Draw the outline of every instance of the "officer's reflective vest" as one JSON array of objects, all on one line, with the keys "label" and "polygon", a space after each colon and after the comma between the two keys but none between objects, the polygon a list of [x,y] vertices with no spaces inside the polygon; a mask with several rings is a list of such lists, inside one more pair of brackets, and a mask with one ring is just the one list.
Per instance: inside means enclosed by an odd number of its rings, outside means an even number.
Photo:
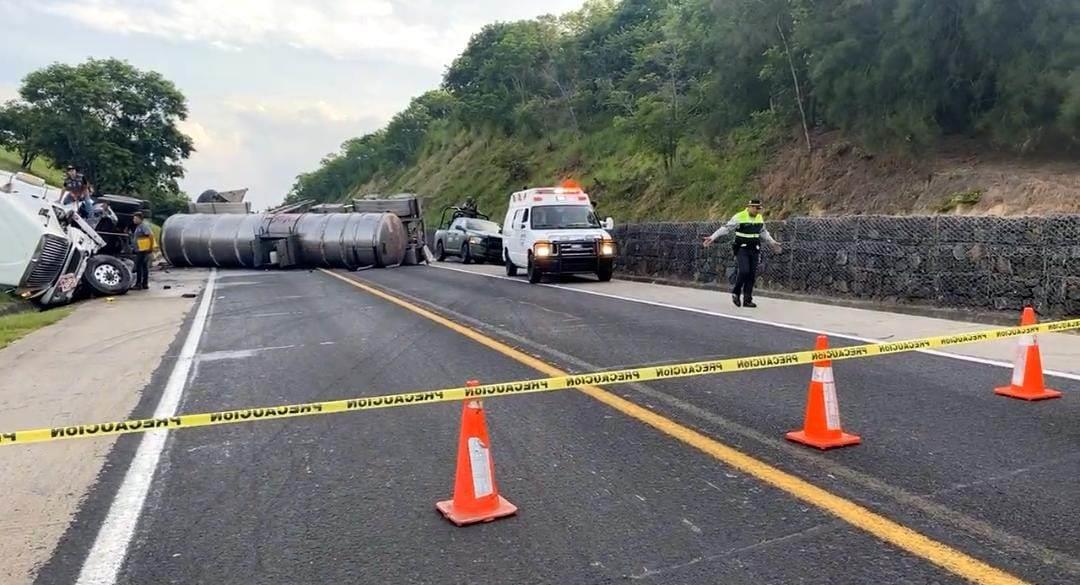
[{"label": "officer's reflective vest", "polygon": [[747,210],[742,210],[733,217],[738,223],[734,233],[735,238],[734,241],[735,246],[758,246],[760,241],[760,236],[764,226],[764,221],[763,214],[759,213],[755,216],[751,217]]}]

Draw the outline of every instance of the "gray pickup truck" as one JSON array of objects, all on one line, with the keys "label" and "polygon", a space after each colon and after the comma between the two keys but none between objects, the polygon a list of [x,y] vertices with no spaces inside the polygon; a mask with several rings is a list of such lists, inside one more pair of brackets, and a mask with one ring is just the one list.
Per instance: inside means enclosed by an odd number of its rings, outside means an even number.
[{"label": "gray pickup truck", "polygon": [[470,217],[456,217],[447,226],[436,231],[434,243],[437,261],[443,261],[449,256],[459,257],[465,264],[488,262],[502,264],[502,239],[500,225],[486,219]]}]

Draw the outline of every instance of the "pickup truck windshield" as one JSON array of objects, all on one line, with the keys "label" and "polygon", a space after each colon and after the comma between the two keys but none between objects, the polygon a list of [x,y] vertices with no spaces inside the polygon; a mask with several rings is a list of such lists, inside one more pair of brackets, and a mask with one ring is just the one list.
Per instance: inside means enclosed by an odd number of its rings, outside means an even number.
[{"label": "pickup truck windshield", "polygon": [[600,224],[592,210],[588,206],[580,205],[555,205],[553,206],[540,206],[532,208],[531,227],[539,230],[552,229],[599,228]]},{"label": "pickup truck windshield", "polygon": [[465,221],[467,229],[474,231],[489,232],[499,233],[500,227],[494,222],[476,219],[469,219]]}]

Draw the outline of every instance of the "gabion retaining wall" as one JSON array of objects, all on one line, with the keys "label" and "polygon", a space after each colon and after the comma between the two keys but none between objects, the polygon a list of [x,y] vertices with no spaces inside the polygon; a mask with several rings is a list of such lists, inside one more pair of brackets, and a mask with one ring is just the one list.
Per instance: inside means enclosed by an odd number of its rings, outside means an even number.
[{"label": "gabion retaining wall", "polygon": [[[768,223],[769,232],[785,246],[782,255],[763,250],[758,282],[760,288],[816,295],[983,310],[1018,310],[1031,303],[1040,313],[1056,316],[1080,315],[1080,216],[1008,218],[947,216],[858,216],[819,218],[802,218]],[[705,250],[700,242],[722,224],[715,222],[692,223],[649,223],[618,226],[614,234],[619,244],[618,271],[637,276],[719,284],[726,287],[734,272],[729,236]]]}]

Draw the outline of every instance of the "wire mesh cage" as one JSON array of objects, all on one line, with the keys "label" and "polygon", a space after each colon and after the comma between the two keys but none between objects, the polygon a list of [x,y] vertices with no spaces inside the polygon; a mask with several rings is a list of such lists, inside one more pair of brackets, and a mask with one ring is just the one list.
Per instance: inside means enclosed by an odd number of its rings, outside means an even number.
[{"label": "wire mesh cage", "polygon": [[[1080,215],[1007,218],[960,216],[861,216],[794,219],[767,223],[770,234],[784,245],[784,253],[776,254],[763,245],[757,281],[761,288],[811,294],[973,309],[1016,310],[1030,304],[1043,314],[1062,316],[1080,315]],[[617,270],[631,275],[725,286],[734,280],[735,267],[729,236],[706,249],[701,243],[720,226],[720,222],[634,223],[616,228],[614,235],[620,243]]]}]

